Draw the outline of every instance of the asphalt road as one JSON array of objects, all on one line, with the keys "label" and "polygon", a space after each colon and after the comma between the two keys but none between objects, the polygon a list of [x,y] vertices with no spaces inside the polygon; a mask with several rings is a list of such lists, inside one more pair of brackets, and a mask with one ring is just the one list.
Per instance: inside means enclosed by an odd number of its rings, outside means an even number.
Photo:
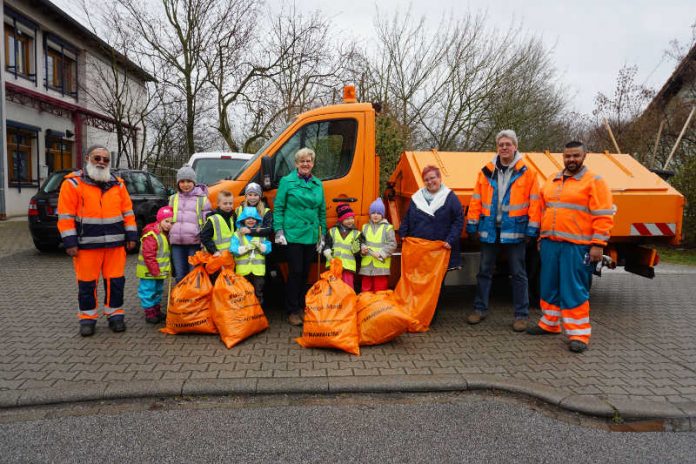
[{"label": "asphalt road", "polygon": [[[340,463],[385,462],[519,462],[550,463],[640,462],[681,463],[696,462],[694,451],[696,433],[658,432],[616,432],[608,424],[513,398],[474,394],[424,394],[420,395],[356,395],[328,396],[179,399],[86,404],[0,411],[0,459],[3,463],[26,462],[159,462],[325,462]],[[655,429],[659,424],[648,424],[644,429]]]}]

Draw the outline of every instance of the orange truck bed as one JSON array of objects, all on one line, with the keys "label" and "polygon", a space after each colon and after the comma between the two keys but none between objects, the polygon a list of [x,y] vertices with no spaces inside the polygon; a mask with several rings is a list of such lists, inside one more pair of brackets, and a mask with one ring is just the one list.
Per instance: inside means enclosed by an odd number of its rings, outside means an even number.
[{"label": "orange truck bed", "polygon": [[[606,252],[628,271],[649,277],[654,277],[653,266],[657,264],[658,258],[654,249],[645,245],[658,244],[680,244],[685,198],[667,182],[646,168],[631,156],[626,154],[588,153],[585,163],[590,169],[604,178],[612,191],[614,204],[616,208],[615,223]],[[387,194],[390,219],[398,229],[399,219],[406,211],[411,195],[423,186],[420,173],[426,165],[435,165],[441,169],[444,184],[455,192],[466,211],[473,191],[477,175],[485,163],[493,159],[495,152],[440,152],[433,150],[418,152],[404,152],[389,180]],[[539,174],[539,179],[542,184],[550,177],[554,176],[563,168],[562,153],[525,153],[526,158]],[[465,230],[461,236],[467,237]]]}]

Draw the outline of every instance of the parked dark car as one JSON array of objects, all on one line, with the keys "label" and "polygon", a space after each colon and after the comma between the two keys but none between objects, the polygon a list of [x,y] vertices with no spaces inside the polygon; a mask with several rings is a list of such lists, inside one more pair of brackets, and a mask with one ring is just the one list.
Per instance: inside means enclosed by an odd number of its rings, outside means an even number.
[{"label": "parked dark car", "polygon": [[[65,177],[72,170],[61,170],[51,174],[41,186],[37,194],[31,198],[28,211],[29,227],[35,247],[41,251],[52,251],[63,246],[57,227],[57,205],[60,188]],[[173,192],[165,187],[160,180],[152,174],[144,171],[117,169],[112,169],[112,173],[123,179],[131,198],[138,228],[139,235],[146,224],[155,220],[158,209],[167,204],[169,195]]]}]

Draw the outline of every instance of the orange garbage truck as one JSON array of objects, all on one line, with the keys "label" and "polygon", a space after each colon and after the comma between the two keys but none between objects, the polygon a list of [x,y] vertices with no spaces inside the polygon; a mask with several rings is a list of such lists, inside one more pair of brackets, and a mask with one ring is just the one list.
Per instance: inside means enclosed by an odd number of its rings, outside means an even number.
[{"label": "orange garbage truck", "polygon": [[[494,156],[494,152],[440,152],[436,150],[402,153],[397,165],[390,176],[385,191],[380,191],[380,158],[375,149],[376,111],[372,104],[356,102],[354,89],[348,86],[344,90],[344,102],[311,110],[298,115],[266,143],[240,170],[234,179],[221,181],[210,188],[210,200],[215,204],[219,190],[229,190],[235,195],[235,207],[241,201],[246,184],[254,181],[263,187],[266,200],[272,208],[279,180],[295,168],[294,155],[302,147],[310,147],[317,153],[313,174],[322,179],[327,205],[327,224],[329,228],[337,222],[336,206],[341,202],[349,202],[355,213],[358,227],[367,222],[370,202],[381,196],[387,207],[387,217],[398,231],[401,218],[405,215],[411,195],[423,186],[420,174],[424,166],[431,164],[441,168],[444,183],[457,194],[465,213],[472,195],[477,174],[483,165]],[[601,174],[612,190],[615,209],[615,224],[605,253],[626,270],[650,278],[654,277],[654,267],[660,261],[654,245],[680,244],[685,198],[662,178],[649,170],[628,154],[588,153],[585,163],[594,171]],[[528,161],[537,171],[541,183],[563,168],[562,153],[524,153]],[[448,277],[448,281],[470,281],[478,266],[477,259],[464,259],[464,278]],[[461,237],[463,252],[477,258],[478,242],[468,239],[464,230]],[[393,277],[398,277],[399,259],[393,261]]]}]

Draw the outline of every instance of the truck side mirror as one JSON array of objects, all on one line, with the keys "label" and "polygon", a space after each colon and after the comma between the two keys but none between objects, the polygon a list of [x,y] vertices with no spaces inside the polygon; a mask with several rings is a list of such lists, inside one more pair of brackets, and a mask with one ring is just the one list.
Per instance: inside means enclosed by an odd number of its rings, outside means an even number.
[{"label": "truck side mirror", "polygon": [[274,178],[274,164],[273,159],[269,156],[263,156],[261,159],[261,183],[263,190],[271,190],[273,187],[272,179]]}]

